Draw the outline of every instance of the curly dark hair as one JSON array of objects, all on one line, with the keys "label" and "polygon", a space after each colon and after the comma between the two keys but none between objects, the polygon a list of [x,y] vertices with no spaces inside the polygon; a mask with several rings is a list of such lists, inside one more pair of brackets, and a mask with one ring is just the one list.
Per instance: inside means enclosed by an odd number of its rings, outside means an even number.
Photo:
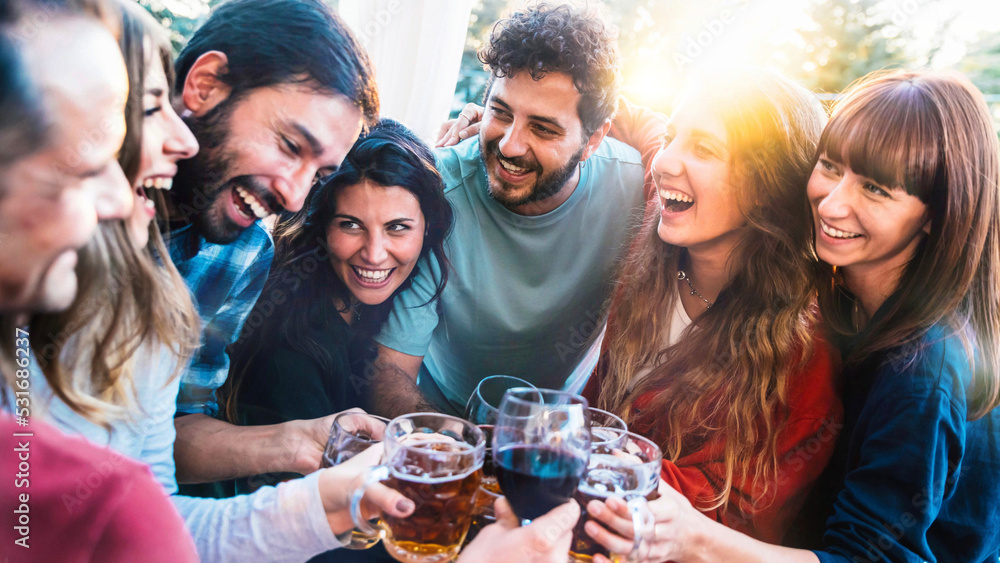
[{"label": "curly dark hair", "polygon": [[618,104],[620,84],[620,59],[617,49],[617,31],[594,12],[580,10],[569,5],[551,6],[543,3],[515,13],[495,24],[488,42],[478,53],[480,61],[490,68],[491,76],[485,95],[488,99],[493,80],[498,77],[511,76],[521,70],[527,69],[533,79],[538,80],[550,72],[560,72],[570,76],[582,97],[577,109],[583,128],[588,136],[613,117]]}]

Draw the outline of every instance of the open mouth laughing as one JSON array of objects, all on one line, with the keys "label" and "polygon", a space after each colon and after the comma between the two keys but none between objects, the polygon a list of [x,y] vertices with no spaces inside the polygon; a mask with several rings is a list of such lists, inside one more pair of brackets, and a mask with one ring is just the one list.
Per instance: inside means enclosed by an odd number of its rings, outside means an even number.
[{"label": "open mouth laughing", "polygon": [[246,220],[263,219],[272,213],[271,209],[264,204],[255,196],[242,186],[237,185],[232,189],[233,200],[237,210]]},{"label": "open mouth laughing", "polygon": [[692,207],[694,203],[694,199],[690,196],[682,192],[668,189],[660,189],[659,192],[664,211],[671,213],[678,213],[686,211]]},{"label": "open mouth laughing", "polygon": [[134,190],[140,205],[144,206],[150,215],[155,214],[155,205],[150,196],[150,191],[154,189],[159,189],[167,191],[172,188],[173,178],[165,176],[159,176],[157,177],[149,177],[142,181]]}]

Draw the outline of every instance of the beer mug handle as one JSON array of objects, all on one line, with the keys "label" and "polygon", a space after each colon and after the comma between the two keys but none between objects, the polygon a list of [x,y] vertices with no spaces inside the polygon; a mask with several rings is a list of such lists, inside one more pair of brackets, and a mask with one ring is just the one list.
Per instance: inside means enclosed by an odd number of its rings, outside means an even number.
[{"label": "beer mug handle", "polygon": [[372,536],[378,535],[379,531],[372,527],[369,523],[363,516],[361,512],[361,505],[364,495],[369,487],[374,484],[389,478],[390,474],[389,466],[384,465],[379,465],[368,469],[365,471],[363,484],[357,489],[353,493],[351,501],[351,516],[357,530],[367,535]]},{"label": "beer mug handle", "polygon": [[627,499],[627,505],[632,517],[634,534],[634,543],[631,551],[624,560],[629,563],[642,560],[639,554],[641,545],[644,539],[652,538],[655,524],[655,520],[653,515],[648,506],[646,498],[640,495],[634,495]]}]

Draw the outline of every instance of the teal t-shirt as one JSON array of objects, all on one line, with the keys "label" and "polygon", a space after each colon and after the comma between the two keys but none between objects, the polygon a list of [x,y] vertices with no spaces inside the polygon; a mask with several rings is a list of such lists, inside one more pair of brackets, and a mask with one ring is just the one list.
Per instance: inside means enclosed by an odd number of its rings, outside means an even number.
[{"label": "teal t-shirt", "polygon": [[606,138],[595,153],[583,163],[577,188],[559,208],[540,216],[522,216],[512,212],[488,196],[486,172],[480,157],[477,137],[455,146],[436,151],[437,165],[444,179],[446,196],[455,211],[455,227],[445,246],[453,268],[439,301],[427,306],[440,273],[434,261],[423,264],[411,287],[398,296],[387,323],[376,340],[387,347],[409,355],[425,357],[421,375],[431,377],[455,409],[460,411],[480,380],[495,374],[514,375],[543,388],[576,388],[590,372],[580,362],[596,358],[594,348],[605,324],[608,298],[621,257],[642,219],[644,169],[637,151],[618,141]]}]

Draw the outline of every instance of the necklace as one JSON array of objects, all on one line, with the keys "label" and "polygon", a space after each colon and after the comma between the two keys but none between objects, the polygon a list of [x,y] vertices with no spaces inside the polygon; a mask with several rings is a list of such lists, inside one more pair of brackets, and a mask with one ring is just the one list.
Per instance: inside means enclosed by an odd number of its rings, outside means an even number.
[{"label": "necklace", "polygon": [[701,299],[706,305],[706,309],[710,309],[714,303],[708,300],[699,292],[695,288],[684,270],[679,270],[677,274],[677,279],[682,280],[686,282],[690,289],[690,295],[695,295]]}]

